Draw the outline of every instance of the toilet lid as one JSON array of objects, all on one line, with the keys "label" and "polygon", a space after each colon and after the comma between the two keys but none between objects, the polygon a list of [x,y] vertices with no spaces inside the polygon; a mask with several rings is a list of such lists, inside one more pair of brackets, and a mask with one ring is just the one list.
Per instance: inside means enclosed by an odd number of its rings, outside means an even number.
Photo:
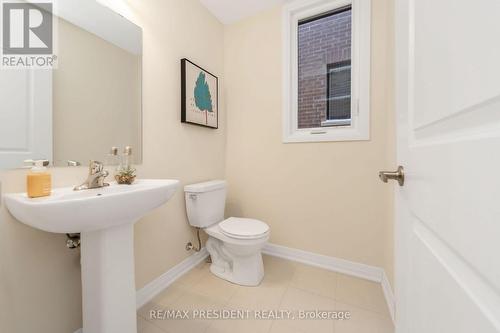
[{"label": "toilet lid", "polygon": [[255,238],[264,234],[269,231],[269,226],[265,223],[261,221],[253,219],[231,217],[223,221],[219,225],[220,229],[226,236],[236,238]]}]

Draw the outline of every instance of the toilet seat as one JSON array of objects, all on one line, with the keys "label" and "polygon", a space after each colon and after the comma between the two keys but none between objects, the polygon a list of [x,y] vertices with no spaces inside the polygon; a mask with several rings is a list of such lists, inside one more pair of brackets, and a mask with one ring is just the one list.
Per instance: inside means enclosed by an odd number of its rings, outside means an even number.
[{"label": "toilet seat", "polygon": [[238,239],[255,239],[260,238],[268,234],[269,230],[269,226],[265,223],[261,221],[253,219],[231,217],[219,223],[219,228],[222,233],[228,237]]}]

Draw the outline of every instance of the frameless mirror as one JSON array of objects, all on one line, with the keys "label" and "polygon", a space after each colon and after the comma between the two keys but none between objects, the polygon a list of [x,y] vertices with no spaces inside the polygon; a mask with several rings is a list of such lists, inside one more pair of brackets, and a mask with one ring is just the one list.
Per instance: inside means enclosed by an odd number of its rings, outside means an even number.
[{"label": "frameless mirror", "polygon": [[0,169],[18,168],[24,166],[26,160],[45,159],[57,166],[85,165],[90,160],[104,160],[111,146],[122,148],[126,146],[133,147],[134,163],[140,163],[142,154],[141,72],[142,68],[142,29],[108,8],[94,1],[65,0],[59,2],[54,17],[54,52],[57,57],[57,67],[52,69],[0,69]]}]

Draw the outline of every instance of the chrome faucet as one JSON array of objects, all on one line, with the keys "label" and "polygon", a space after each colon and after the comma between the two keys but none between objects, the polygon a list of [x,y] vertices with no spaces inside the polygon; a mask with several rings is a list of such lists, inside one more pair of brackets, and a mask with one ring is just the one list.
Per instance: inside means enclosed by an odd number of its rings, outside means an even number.
[{"label": "chrome faucet", "polygon": [[103,163],[96,161],[90,161],[89,168],[89,174],[87,180],[82,184],[78,186],[75,186],[74,190],[77,191],[89,189],[99,188],[109,186],[109,184],[104,182],[104,179],[109,175],[108,171],[104,170],[104,166]]}]

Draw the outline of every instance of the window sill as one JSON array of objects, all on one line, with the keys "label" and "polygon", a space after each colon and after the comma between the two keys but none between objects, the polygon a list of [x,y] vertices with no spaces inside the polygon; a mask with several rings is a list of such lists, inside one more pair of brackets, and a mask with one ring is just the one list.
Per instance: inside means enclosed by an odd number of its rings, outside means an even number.
[{"label": "window sill", "polygon": [[367,141],[371,139],[369,135],[365,130],[364,132],[349,126],[344,127],[308,129],[300,129],[283,135],[283,143],[296,143],[319,142],[360,141]]}]

